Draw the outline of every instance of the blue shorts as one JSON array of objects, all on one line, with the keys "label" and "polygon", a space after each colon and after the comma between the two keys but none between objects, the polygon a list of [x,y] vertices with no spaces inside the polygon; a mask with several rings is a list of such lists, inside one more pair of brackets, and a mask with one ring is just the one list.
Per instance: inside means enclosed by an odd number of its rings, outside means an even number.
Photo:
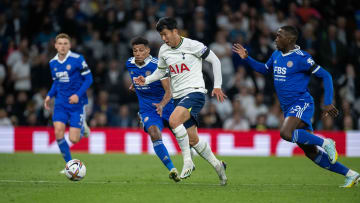
[{"label": "blue shorts", "polygon": [[163,112],[162,117],[155,111],[150,112],[140,113],[139,114],[145,132],[148,132],[148,128],[153,125],[158,127],[161,132],[164,127],[164,121],[168,126],[168,122],[171,114],[171,112]]},{"label": "blue shorts", "polygon": [[198,115],[203,107],[205,103],[205,94],[200,92],[193,92],[183,97],[178,99],[174,99],[175,107],[180,106],[181,106],[189,110],[191,117],[191,118],[184,123],[185,128],[189,128],[193,126],[193,125],[197,125],[198,127]]},{"label": "blue shorts", "polygon": [[296,117],[300,119],[305,123],[307,124],[307,127],[304,129],[308,130],[313,131],[311,119],[312,119],[314,112],[314,103],[303,100],[297,100],[294,104],[289,107],[287,112],[284,112],[284,116],[285,118],[291,116]]},{"label": "blue shorts", "polygon": [[169,120],[170,116],[174,109],[174,105],[172,100],[163,108],[162,117],[157,113],[155,108],[143,110],[143,112],[139,112],[139,115],[145,132],[148,132],[148,128],[151,126],[155,125],[156,126],[160,129],[161,132],[164,127],[164,122],[168,127],[169,125]]},{"label": "blue shorts", "polygon": [[73,127],[83,129],[83,125],[85,121],[85,105],[78,107],[74,108],[70,108],[65,106],[61,104],[56,104],[54,108],[53,121],[54,122],[61,122],[65,124],[65,125],[69,123],[70,127]]}]

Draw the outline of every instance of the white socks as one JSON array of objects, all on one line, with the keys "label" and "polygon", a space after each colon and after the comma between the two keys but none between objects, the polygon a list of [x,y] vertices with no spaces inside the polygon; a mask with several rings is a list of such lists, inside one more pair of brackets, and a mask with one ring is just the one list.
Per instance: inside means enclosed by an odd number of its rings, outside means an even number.
[{"label": "white socks", "polygon": [[191,160],[190,147],[189,142],[189,138],[186,130],[184,126],[183,125],[179,125],[179,126],[172,130],[175,135],[180,148],[183,156],[184,162],[187,160]]},{"label": "white socks", "polygon": [[216,158],[211,150],[211,149],[208,143],[204,141],[199,139],[199,142],[195,145],[193,147],[199,155],[209,162],[214,168],[218,165],[219,165],[220,161]]}]

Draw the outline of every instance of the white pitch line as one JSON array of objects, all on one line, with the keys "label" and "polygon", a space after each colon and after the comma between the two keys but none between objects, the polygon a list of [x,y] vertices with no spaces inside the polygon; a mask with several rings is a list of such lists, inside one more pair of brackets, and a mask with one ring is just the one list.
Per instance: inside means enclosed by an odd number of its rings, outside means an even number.
[{"label": "white pitch line", "polygon": [[[141,185],[152,184],[173,185],[177,183],[167,182],[137,182],[117,181],[82,181],[81,184],[114,184],[135,185]],[[39,180],[0,180],[0,184],[3,183],[39,183],[60,184],[72,184],[75,182],[79,182],[77,181],[59,181]],[[233,186],[334,186],[336,185],[330,184],[230,184]],[[213,186],[221,186],[218,184],[195,183],[185,182],[181,182],[180,185],[192,185]]]}]

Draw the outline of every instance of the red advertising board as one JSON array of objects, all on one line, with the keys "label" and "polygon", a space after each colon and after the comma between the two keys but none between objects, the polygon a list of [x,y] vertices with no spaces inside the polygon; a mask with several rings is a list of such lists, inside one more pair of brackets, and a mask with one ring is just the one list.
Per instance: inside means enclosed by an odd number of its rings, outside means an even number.
[{"label": "red advertising board", "polygon": [[[300,148],[295,144],[281,139],[279,135],[279,131],[225,131],[221,129],[199,129],[199,137],[209,142],[212,149],[217,155],[240,156],[290,156],[299,154],[303,154]],[[96,128],[91,131],[89,138],[84,138],[78,143],[70,146],[72,151],[80,151],[90,153],[112,153],[117,152],[131,154],[154,153],[150,139],[148,135],[139,129],[107,128]],[[2,127],[0,130],[0,153],[10,153],[23,151],[27,151],[37,153],[60,153],[55,139],[53,128],[41,127],[15,127],[17,128]],[[360,156],[360,131],[330,131],[317,131],[315,134],[322,137],[332,138],[336,142],[337,150],[340,155],[351,156]],[[163,140],[170,154],[175,154],[181,152],[174,137],[169,130],[164,130],[163,135]],[[70,143],[68,139],[68,132],[66,132],[67,141]]]}]

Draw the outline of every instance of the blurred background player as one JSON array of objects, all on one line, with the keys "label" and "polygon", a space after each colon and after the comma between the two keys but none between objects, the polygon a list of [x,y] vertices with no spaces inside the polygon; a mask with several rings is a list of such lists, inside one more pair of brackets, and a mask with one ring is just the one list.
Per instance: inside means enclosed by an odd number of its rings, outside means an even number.
[{"label": "blurred background player", "polygon": [[[50,110],[50,102],[52,97],[55,97],[55,102],[53,116],[53,123],[55,130],[55,134],[58,145],[66,163],[72,159],[69,146],[64,137],[65,129],[68,122],[70,126],[69,133],[69,139],[72,143],[76,143],[80,141],[81,137],[85,136],[86,137],[90,134],[90,130],[86,123],[85,106],[88,102],[86,91],[89,88],[93,81],[91,72],[83,56],[70,51],[71,45],[70,43],[71,39],[67,34],[61,33],[55,37],[55,47],[57,51],[57,55],[49,61],[53,82],[52,86],[45,99],[44,104],[45,109]],[[61,171],[62,174],[65,171]]]},{"label": "blurred background player", "polygon": [[[140,85],[147,85],[160,79],[166,75],[169,70],[170,75],[172,94],[176,107],[170,117],[170,125],[177,138],[188,134],[190,145],[196,150],[198,154],[210,163],[214,168],[219,176],[221,185],[226,185],[227,179],[225,172],[226,168],[226,164],[215,157],[208,143],[199,139],[197,130],[198,120],[198,115],[205,102],[205,97],[206,91],[202,71],[202,60],[204,59],[212,64],[214,77],[214,88],[212,92],[212,96],[216,95],[218,101],[223,102],[226,96],[221,89],[222,79],[220,62],[216,55],[202,43],[197,41],[181,37],[178,32],[176,19],[165,17],[158,21],[156,28],[165,44],[162,45],[159,52],[159,58],[158,67],[155,72],[145,78],[141,76],[133,80]],[[184,166],[179,178],[186,178],[190,176],[194,166],[190,153],[184,154]],[[184,130],[183,126],[188,129]]]},{"label": "blurred background player", "polygon": [[[180,178],[177,169],[175,168],[167,150],[164,144],[163,144],[161,132],[164,126],[164,122],[168,123],[170,115],[174,109],[173,101],[171,98],[170,81],[167,75],[160,80],[145,86],[131,85],[130,89],[135,90],[138,98],[140,118],[144,128],[144,131],[150,135],[155,153],[170,172],[168,176],[176,182],[180,182]],[[150,55],[149,41],[141,37],[135,37],[131,42],[134,57],[129,58],[126,64],[126,67],[132,79],[142,75],[149,75],[156,70],[158,61],[158,59]]]},{"label": "blurred background player", "polygon": [[[283,26],[277,32],[275,41],[277,49],[265,64],[259,62],[249,56],[247,51],[241,44],[234,44],[233,49],[241,58],[246,60],[254,70],[263,74],[267,74],[273,72],[274,84],[281,107],[284,113],[285,120],[280,130],[280,136],[285,140],[295,143],[304,151],[306,156],[319,166],[326,169],[346,176],[345,184],[340,187],[351,187],[360,180],[360,174],[337,162],[338,155],[335,146],[335,142],[330,139],[324,139],[314,135],[311,120],[314,113],[314,101],[307,88],[311,74],[323,80],[324,92],[324,111],[323,116],[337,117],[338,111],[333,104],[333,87],[331,75],[319,65],[315,63],[310,54],[304,51],[300,50],[300,48],[296,43],[298,36],[298,32],[296,28],[292,26]],[[324,151],[318,149],[320,146]]]}]

